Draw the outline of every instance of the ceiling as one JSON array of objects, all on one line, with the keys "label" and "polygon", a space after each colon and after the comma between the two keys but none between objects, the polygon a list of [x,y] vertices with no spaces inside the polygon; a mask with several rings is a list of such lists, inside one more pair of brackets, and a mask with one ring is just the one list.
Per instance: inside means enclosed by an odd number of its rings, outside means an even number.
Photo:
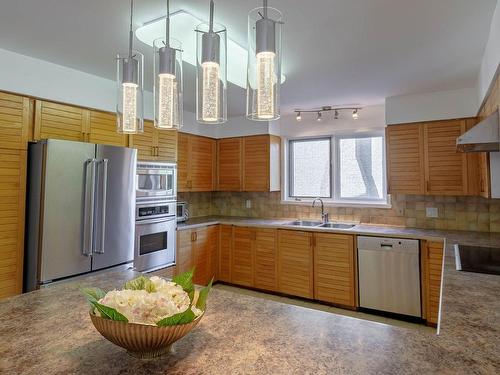
[{"label": "ceiling", "polygon": [[[284,40],[283,71],[288,78],[282,88],[282,112],[287,113],[298,107],[315,107],[323,105],[369,105],[383,103],[385,97],[470,87],[475,84],[488,34],[496,0],[320,0],[304,1],[270,0],[269,4],[280,9],[284,14]],[[115,79],[114,57],[118,51],[127,51],[129,0],[0,0],[0,48],[49,61],[111,79]],[[246,47],[247,12],[261,3],[241,0],[216,0],[216,21],[226,24],[229,37]],[[146,22],[164,15],[165,0],[135,0],[135,29]],[[183,9],[203,19],[208,17],[208,0],[171,1],[171,11]],[[229,116],[243,115],[245,109],[245,94],[241,88],[230,85],[228,99]],[[194,111],[194,69],[185,66],[185,108]],[[151,48],[136,40],[136,48],[147,56],[145,73],[149,78],[152,73]]]}]

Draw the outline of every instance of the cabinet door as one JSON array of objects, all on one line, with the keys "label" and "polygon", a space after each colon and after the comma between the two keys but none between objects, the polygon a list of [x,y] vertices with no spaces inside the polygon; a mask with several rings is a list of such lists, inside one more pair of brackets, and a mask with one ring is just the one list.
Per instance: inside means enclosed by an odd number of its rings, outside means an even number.
[{"label": "cabinet door", "polygon": [[90,133],[87,141],[91,143],[128,147],[128,134],[117,133],[116,114],[91,110],[90,113]]},{"label": "cabinet door", "polygon": [[456,147],[456,140],[461,134],[465,132],[465,120],[448,120],[444,121],[438,121],[424,124],[425,155],[426,161],[426,193],[433,195],[468,195],[467,158],[466,154],[457,152]]},{"label": "cabinet door", "polygon": [[426,315],[427,322],[431,325],[435,325],[438,324],[440,300],[441,282],[443,262],[443,242],[424,242],[422,248],[422,269],[424,310]]},{"label": "cabinet door", "polygon": [[188,176],[188,187],[190,191],[210,191],[214,190],[215,164],[216,144],[214,139],[196,136],[189,136],[189,153]]},{"label": "cabinet door", "polygon": [[489,153],[481,153],[478,155],[479,183],[479,195],[485,198],[489,198],[491,194],[490,189],[490,176],[489,157]]},{"label": "cabinet door", "polygon": [[29,99],[19,96],[0,92],[0,149],[26,150],[27,146],[30,114],[30,106]]},{"label": "cabinet door", "polygon": [[230,225],[220,225],[220,239],[219,252],[218,275],[218,280],[226,282],[231,282],[231,266],[232,258],[231,260],[232,251],[233,227]]},{"label": "cabinet door", "polygon": [[177,162],[177,152],[178,132],[175,130],[163,130],[155,129],[156,133],[157,141],[157,160],[165,162]]},{"label": "cabinet door", "polygon": [[89,123],[90,111],[82,108],[37,100],[36,103],[35,113],[34,140],[47,139],[59,139],[73,141],[85,141],[85,136],[89,131]]},{"label": "cabinet door", "polygon": [[229,138],[217,140],[217,190],[222,191],[240,191],[242,188],[242,145],[243,141],[242,138]]},{"label": "cabinet door", "polygon": [[0,298],[22,293],[23,270],[25,202],[27,150],[18,150],[0,149]]},{"label": "cabinet door", "polygon": [[208,284],[213,278],[214,282],[218,279],[218,260],[219,254],[218,256],[219,244],[219,225],[213,225],[208,227],[207,235],[209,259],[208,276],[207,282],[204,285]]},{"label": "cabinet door", "polygon": [[149,121],[144,121],[144,132],[138,134],[130,135],[130,147],[137,148],[137,156],[138,160],[142,160],[146,161],[155,160],[156,153],[155,138],[155,130],[153,122]]},{"label": "cabinet door", "polygon": [[234,227],[233,232],[233,241],[232,264],[231,270],[232,272],[232,282],[235,284],[252,287],[254,284],[253,275],[254,277],[254,255],[252,249],[253,230],[251,228],[243,227]]},{"label": "cabinet door", "polygon": [[252,192],[269,191],[270,187],[270,140],[268,135],[259,136],[243,137],[243,190]]},{"label": "cabinet door", "polygon": [[177,275],[191,270],[194,266],[193,243],[194,239],[192,230],[178,230],[177,233],[176,265],[176,273]]},{"label": "cabinet door", "polygon": [[273,229],[255,229],[254,243],[255,255],[254,286],[261,289],[273,291],[277,291],[277,230]]},{"label": "cabinet door", "polygon": [[178,180],[177,182],[178,186],[178,192],[185,192],[189,191],[188,184],[188,156],[189,136],[184,133],[178,133],[178,148],[177,146],[178,153],[177,158],[178,172],[177,170]]},{"label": "cabinet door", "polygon": [[194,235],[194,264],[195,268],[193,281],[197,284],[202,285],[206,285],[210,278],[210,249],[208,240],[209,240],[207,227],[202,227],[204,228],[199,228],[193,231]]},{"label": "cabinet door", "polygon": [[423,126],[420,124],[403,124],[401,125],[391,125],[386,128],[387,170],[389,193],[418,194],[425,194],[425,180]]},{"label": "cabinet door", "polygon": [[312,233],[299,231],[287,230],[278,230],[278,289],[280,292],[306,298],[314,298],[313,287],[313,258]]},{"label": "cabinet door", "polygon": [[352,235],[334,234],[329,234],[315,233],[314,238],[314,298],[323,301],[347,306],[355,308],[355,283],[354,254],[354,239]]}]

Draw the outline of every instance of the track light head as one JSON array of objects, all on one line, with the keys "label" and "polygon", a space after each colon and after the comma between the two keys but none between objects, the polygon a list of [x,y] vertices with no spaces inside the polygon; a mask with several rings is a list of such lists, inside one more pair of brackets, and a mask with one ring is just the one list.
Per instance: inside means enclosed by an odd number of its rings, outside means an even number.
[{"label": "track light head", "polygon": [[339,113],[338,110],[335,110],[334,114],[334,118],[336,121],[339,117]]},{"label": "track light head", "polygon": [[300,122],[302,118],[301,113],[302,112],[297,112],[296,119],[299,123]]},{"label": "track light head", "polygon": [[323,113],[319,112],[317,114],[317,121],[320,122],[322,121],[322,114]]},{"label": "track light head", "polygon": [[353,119],[356,120],[359,118],[358,109],[354,109],[352,115]]}]

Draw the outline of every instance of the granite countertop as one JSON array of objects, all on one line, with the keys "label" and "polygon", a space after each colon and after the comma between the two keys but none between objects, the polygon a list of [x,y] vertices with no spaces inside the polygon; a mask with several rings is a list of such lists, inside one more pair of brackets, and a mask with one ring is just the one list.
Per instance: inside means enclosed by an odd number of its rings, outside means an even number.
[{"label": "granite countertop", "polygon": [[[170,355],[150,361],[142,361],[130,356],[122,349],[102,338],[94,328],[88,315],[87,303],[77,289],[81,286],[98,286],[106,290],[121,286],[127,280],[135,276],[133,270],[100,272],[77,280],[60,283],[41,290],[0,301],[0,373],[17,374],[273,374],[435,374],[497,374],[500,368],[500,276],[455,271],[452,243],[472,243],[483,245],[499,243],[500,235],[460,232],[441,233],[432,231],[406,230],[414,232],[414,238],[446,238],[448,243],[445,260],[442,305],[441,331],[439,335],[428,331],[387,325],[305,308],[215,288],[209,298],[207,312],[198,326],[188,335],[176,343]],[[386,235],[397,235],[395,228],[386,228]],[[224,222],[212,217],[213,223]]]}]

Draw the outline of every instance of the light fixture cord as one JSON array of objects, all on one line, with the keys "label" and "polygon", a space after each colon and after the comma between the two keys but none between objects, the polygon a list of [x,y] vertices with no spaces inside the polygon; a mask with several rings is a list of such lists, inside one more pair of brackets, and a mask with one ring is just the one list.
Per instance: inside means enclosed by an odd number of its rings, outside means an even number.
[{"label": "light fixture cord", "polygon": [[209,29],[209,33],[213,33],[213,29],[214,15],[214,1],[212,0],[210,2],[210,12]]},{"label": "light fixture cord", "polygon": [[168,47],[170,46],[169,42],[170,36],[170,13],[169,0],[166,1],[167,5],[167,9],[166,24],[166,39],[165,43],[166,47]]},{"label": "light fixture cord", "polygon": [[132,58],[133,39],[133,0],[131,0],[131,4],[130,21],[129,42],[129,58]]},{"label": "light fixture cord", "polygon": [[268,17],[268,2],[267,0],[263,0],[263,6],[264,18],[267,19]]}]

